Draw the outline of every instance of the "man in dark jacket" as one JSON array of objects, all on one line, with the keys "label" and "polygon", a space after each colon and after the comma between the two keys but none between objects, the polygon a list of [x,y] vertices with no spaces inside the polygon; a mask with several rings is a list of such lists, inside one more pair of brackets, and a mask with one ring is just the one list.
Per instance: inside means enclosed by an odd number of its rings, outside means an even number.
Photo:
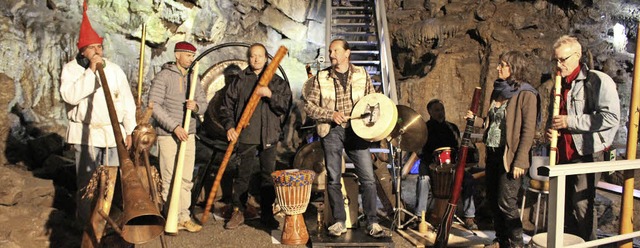
[{"label": "man in dark jacket", "polygon": [[[194,60],[196,49],[193,45],[187,42],[178,42],[175,47],[176,62],[170,62],[163,65],[161,71],[154,77],[150,91],[150,102],[153,102],[153,117],[156,122],[156,126],[161,178],[162,176],[162,199],[167,203],[177,154],[180,142],[187,142],[187,146],[184,161],[180,194],[179,200],[178,229],[193,232],[201,231],[202,227],[191,219],[189,209],[191,202],[192,177],[195,163],[195,142],[196,124],[195,115],[192,115],[188,134],[182,126],[186,109],[191,109],[193,113],[204,114],[207,104],[204,92],[199,82],[188,84],[187,70]],[[196,87],[195,100],[188,100],[188,87]]]},{"label": "man in dark jacket", "polygon": [[[250,179],[255,169],[259,166],[260,180],[260,192],[261,222],[268,228],[278,229],[279,222],[273,216],[272,205],[275,199],[275,192],[271,173],[275,170],[276,158],[276,146],[280,136],[283,118],[290,108],[292,94],[288,83],[275,74],[267,87],[258,86],[258,81],[267,63],[267,53],[264,45],[256,43],[250,46],[247,56],[249,67],[241,72],[227,88],[220,110],[220,116],[222,124],[227,131],[226,135],[229,141],[238,140],[236,152],[240,160],[237,173],[234,179],[232,201],[233,211],[231,219],[225,225],[225,229],[235,229],[244,223],[243,212],[246,204]],[[256,92],[261,98],[247,126],[239,136],[235,129],[252,93],[257,86]]]}]

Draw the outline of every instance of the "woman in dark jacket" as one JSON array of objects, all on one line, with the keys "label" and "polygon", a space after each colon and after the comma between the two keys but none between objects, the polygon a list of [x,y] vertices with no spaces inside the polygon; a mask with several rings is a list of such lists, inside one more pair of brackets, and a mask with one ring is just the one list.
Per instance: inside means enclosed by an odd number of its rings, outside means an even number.
[{"label": "woman in dark jacket", "polygon": [[[491,95],[491,105],[482,124],[485,129],[484,142],[487,148],[486,165],[487,202],[489,203],[493,213],[494,228],[496,232],[496,238],[493,243],[485,247],[523,247],[523,230],[516,201],[518,192],[522,182],[522,177],[530,166],[529,152],[533,143],[539,107],[538,93],[525,79],[528,70],[523,53],[512,51],[501,54],[499,59],[501,63],[497,66],[498,78],[494,83],[494,88]],[[469,111],[465,117],[474,118],[473,114]]]}]

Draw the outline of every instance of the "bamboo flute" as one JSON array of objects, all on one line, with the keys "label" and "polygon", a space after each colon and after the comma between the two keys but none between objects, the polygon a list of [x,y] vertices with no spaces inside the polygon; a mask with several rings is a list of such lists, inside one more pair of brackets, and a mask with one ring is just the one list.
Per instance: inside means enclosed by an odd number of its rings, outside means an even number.
[{"label": "bamboo flute", "polygon": [[[559,70],[556,73],[555,80],[554,89],[553,87],[554,92],[553,97],[554,95],[553,110],[552,117],[559,115],[560,108],[561,90],[561,83],[562,77]],[[556,165],[557,159],[557,151],[558,131],[555,129],[551,129],[551,138],[550,145],[549,160],[550,166]]]}]

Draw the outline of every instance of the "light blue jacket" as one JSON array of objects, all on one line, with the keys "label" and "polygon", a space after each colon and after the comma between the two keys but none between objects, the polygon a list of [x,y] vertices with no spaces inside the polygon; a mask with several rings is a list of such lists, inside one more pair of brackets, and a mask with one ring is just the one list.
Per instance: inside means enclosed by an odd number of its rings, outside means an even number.
[{"label": "light blue jacket", "polygon": [[616,85],[610,76],[602,72],[594,70],[589,70],[584,64],[579,74],[573,82],[569,93],[567,97],[568,129],[572,134],[573,140],[578,153],[583,156],[601,151],[612,144],[619,126],[620,112],[620,103]]}]

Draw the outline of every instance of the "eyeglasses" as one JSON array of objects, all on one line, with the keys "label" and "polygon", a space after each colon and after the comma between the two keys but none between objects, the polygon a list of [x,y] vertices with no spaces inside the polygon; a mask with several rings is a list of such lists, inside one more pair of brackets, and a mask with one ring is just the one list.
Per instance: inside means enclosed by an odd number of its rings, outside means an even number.
[{"label": "eyeglasses", "polygon": [[504,62],[503,62],[499,63],[498,66],[500,68],[505,68],[510,66],[506,63]]},{"label": "eyeglasses", "polygon": [[552,62],[556,64],[558,63],[563,64],[571,57],[576,54],[578,53],[572,53],[572,54],[564,58],[556,58],[552,59]]}]

